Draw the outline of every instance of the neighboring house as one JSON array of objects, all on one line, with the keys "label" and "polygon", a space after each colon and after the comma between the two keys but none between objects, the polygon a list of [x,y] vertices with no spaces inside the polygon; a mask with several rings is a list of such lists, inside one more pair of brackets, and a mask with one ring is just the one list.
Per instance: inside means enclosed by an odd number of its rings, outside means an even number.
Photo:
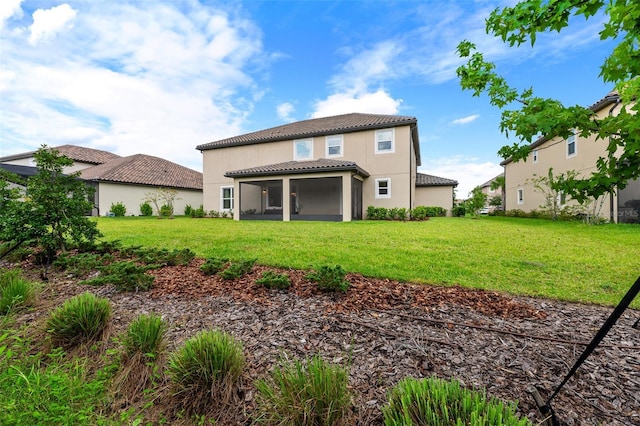
[{"label": "neighboring house", "polygon": [[[607,156],[607,140],[596,140],[595,135],[588,138],[583,138],[576,134],[566,139],[558,137],[549,139],[543,136],[530,145],[531,152],[525,161],[513,162],[510,157],[500,164],[504,166],[506,210],[518,209],[528,212],[535,209],[540,209],[545,203],[545,196],[533,186],[533,178],[548,176],[549,169],[552,168],[554,177],[573,169],[580,176],[588,176],[595,171],[598,158]],[[591,215],[599,216],[613,222],[637,222],[640,205],[640,180],[630,182],[625,189],[614,191],[613,195],[605,194],[585,207]],[[597,117],[603,118],[610,114],[616,115],[620,110],[619,97],[614,91],[590,107]],[[557,203],[558,207],[574,206],[578,203],[559,193]]]},{"label": "neighboring house", "polygon": [[[152,193],[160,188],[177,190],[177,195],[174,205],[174,214],[182,214],[187,203],[197,209],[202,203],[202,173],[160,158],[141,154],[123,157],[104,151],[70,145],[51,147],[74,161],[73,165],[64,169],[65,174],[80,171],[80,178],[88,182],[95,190],[93,215],[107,215],[112,205],[120,202],[124,204],[128,215],[140,215],[140,206],[148,193]],[[3,168],[17,167],[34,170],[34,151],[0,158]]]},{"label": "neighboring house", "polygon": [[454,203],[454,199],[455,195],[454,191],[458,184],[458,182],[454,180],[417,172],[416,183],[416,194],[415,205],[432,206],[438,206],[447,209],[447,216],[451,216]]},{"label": "neighboring house", "polygon": [[486,206],[490,206],[490,203],[493,198],[497,196],[503,200],[504,196],[503,192],[504,188],[500,187],[493,189],[492,190],[492,186],[497,179],[503,177],[505,173],[502,173],[484,183],[480,186],[481,192],[487,195]]},{"label": "neighboring house", "polygon": [[416,206],[416,188],[417,168],[421,163],[416,117],[352,113],[343,115],[300,121],[196,146],[203,153],[203,202],[206,210],[233,211],[234,219],[309,220],[348,221],[362,219],[367,206],[410,209]]}]

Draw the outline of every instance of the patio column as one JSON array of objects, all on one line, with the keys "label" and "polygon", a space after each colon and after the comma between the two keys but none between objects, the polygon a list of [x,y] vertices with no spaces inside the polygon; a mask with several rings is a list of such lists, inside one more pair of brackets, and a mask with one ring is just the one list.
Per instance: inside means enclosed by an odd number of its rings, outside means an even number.
[{"label": "patio column", "polygon": [[351,173],[344,173],[342,177],[342,203],[341,207],[342,219],[343,222],[350,222],[352,217],[352,190]]},{"label": "patio column", "polygon": [[290,186],[290,177],[283,177],[282,182],[282,215],[283,221],[287,222],[290,221],[290,211],[291,213],[290,202],[291,199],[290,194],[291,191]]}]

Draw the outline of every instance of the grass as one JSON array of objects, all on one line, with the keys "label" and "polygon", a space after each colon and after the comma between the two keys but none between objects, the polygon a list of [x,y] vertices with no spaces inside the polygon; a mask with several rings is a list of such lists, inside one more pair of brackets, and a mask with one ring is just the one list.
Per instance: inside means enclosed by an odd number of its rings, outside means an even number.
[{"label": "grass", "polygon": [[79,343],[93,340],[99,338],[108,325],[111,314],[111,307],[108,298],[97,297],[91,293],[85,292],[74,297],[68,300],[62,305],[56,308],[50,315],[47,321],[47,330],[52,336],[55,342],[65,345],[73,345]]},{"label": "grass", "polygon": [[[497,217],[469,218],[434,218],[425,222],[360,221],[350,223],[242,221],[215,219],[196,220],[182,216],[170,221],[139,217],[121,218],[98,218],[98,227],[108,240],[121,240],[123,244],[172,249],[189,248],[201,257],[218,257],[241,259],[251,255],[262,265],[309,269],[328,264],[339,264],[347,270],[369,276],[432,284],[454,285],[502,291],[520,295],[542,296],[564,300],[616,305],[640,274],[640,226],[614,224],[595,226],[571,222],[553,222],[545,220]],[[631,307],[640,308],[640,300],[635,300]]]}]

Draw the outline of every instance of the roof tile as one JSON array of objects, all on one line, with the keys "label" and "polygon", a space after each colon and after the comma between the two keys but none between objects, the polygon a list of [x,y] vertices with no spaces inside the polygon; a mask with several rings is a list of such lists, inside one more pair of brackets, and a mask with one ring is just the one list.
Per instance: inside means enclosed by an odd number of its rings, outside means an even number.
[{"label": "roof tile", "polygon": [[416,178],[416,187],[435,186],[457,186],[458,182],[454,180],[440,177],[432,175],[420,173],[417,173]]},{"label": "roof tile", "polygon": [[291,161],[269,165],[264,165],[246,169],[226,172],[224,176],[231,177],[247,177],[266,176],[284,174],[298,174],[318,172],[337,171],[346,171],[348,170],[355,171],[362,176],[368,177],[369,173],[360,168],[355,162],[330,159],[319,159],[308,161]]}]

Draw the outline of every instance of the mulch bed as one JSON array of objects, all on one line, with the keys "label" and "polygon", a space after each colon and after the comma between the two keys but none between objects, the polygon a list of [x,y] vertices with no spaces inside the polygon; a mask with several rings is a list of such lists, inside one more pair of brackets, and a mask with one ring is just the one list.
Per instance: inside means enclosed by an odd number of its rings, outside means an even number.
[{"label": "mulch bed", "polygon": [[[351,388],[354,395],[354,417],[360,425],[382,425],[380,407],[386,402],[386,392],[402,378],[433,376],[458,379],[466,386],[486,389],[488,394],[505,400],[518,401],[519,412],[537,422],[542,419],[527,389],[535,386],[545,398],[550,395],[611,312],[613,308],[510,296],[494,292],[454,287],[427,286],[365,277],[355,274],[348,274],[351,287],[346,294],[323,293],[298,270],[276,270],[289,273],[293,285],[288,291],[270,290],[255,285],[254,281],[269,267],[257,266],[243,279],[226,281],[216,276],[204,276],[199,269],[203,259],[196,259],[188,266],[165,267],[151,272],[156,278],[150,292],[120,293],[110,286],[86,287],[59,273],[52,273],[40,298],[42,309],[22,316],[22,321],[31,321],[65,299],[88,289],[112,300],[114,332],[122,332],[139,313],[156,312],[169,323],[169,351],[200,330],[218,328],[227,331],[243,342],[247,359],[247,369],[242,382],[243,408],[232,424],[246,424],[255,406],[254,380],[267,374],[282,358],[305,357],[320,354],[327,360],[349,366]],[[640,425],[640,330],[631,327],[640,317],[640,310],[627,310],[600,346],[552,402],[554,410],[564,425]]]}]

